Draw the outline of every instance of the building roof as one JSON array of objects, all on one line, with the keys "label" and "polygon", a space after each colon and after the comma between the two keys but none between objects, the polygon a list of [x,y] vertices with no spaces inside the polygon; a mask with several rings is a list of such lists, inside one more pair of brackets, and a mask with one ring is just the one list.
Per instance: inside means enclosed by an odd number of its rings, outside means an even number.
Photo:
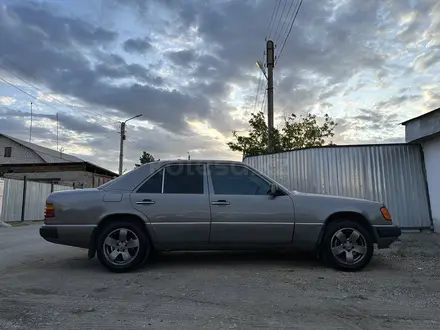
[{"label": "building roof", "polygon": [[75,162],[85,162],[85,161],[77,157],[67,154],[51,149],[29,142],[20,139],[1,133],[0,134],[3,136],[29,149],[33,151],[46,163],[61,163],[70,162],[68,163]]},{"label": "building roof", "polygon": [[[0,136],[3,136],[31,150],[34,152],[43,160],[44,164],[50,165],[59,164],[71,164],[75,163],[84,164],[95,168],[108,173],[108,175],[114,176],[118,176],[117,174],[111,171],[79,158],[75,156],[64,153],[48,148],[29,142],[1,133],[0,132]],[[27,165],[25,164],[14,164],[17,165]]]},{"label": "building roof", "polygon": [[401,123],[401,125],[406,125],[410,122],[420,119],[426,116],[426,117],[431,115],[435,113],[440,111],[440,108],[438,108],[433,110],[416,117],[412,118]]}]

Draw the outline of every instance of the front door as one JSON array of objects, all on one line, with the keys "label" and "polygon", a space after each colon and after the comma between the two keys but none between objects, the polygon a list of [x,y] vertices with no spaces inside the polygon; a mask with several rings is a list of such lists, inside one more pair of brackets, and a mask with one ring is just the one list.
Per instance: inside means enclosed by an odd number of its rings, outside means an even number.
[{"label": "front door", "polygon": [[264,178],[249,168],[241,165],[218,164],[209,166],[211,214],[211,226],[210,243],[221,244],[247,245],[252,244],[284,244],[292,241],[294,228],[294,208],[292,199],[286,194],[281,192],[276,196],[269,195],[270,183]]},{"label": "front door", "polygon": [[154,174],[135,192],[130,196],[133,207],[146,215],[152,226],[159,244],[169,246],[176,244],[180,246],[185,244],[189,245],[203,243],[208,243],[210,226],[210,209],[206,175],[205,174],[205,164],[173,164],[164,167]]}]

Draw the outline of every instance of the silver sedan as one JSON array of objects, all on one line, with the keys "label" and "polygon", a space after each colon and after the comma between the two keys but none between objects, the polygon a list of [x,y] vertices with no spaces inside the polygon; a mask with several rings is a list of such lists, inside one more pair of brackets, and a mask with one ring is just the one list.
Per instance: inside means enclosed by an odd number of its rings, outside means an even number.
[{"label": "silver sedan", "polygon": [[374,243],[379,248],[388,248],[401,234],[400,229],[394,225],[387,209],[382,203],[365,200],[322,195],[314,195],[290,191],[263,174],[243,163],[226,161],[160,161],[144,165],[97,188],[80,190],[53,192],[47,199],[44,225],[40,230],[40,235],[49,242],[88,249],[90,259],[97,253],[100,262],[111,271],[120,272],[131,270],[145,262],[153,251],[204,250],[284,249],[313,251],[330,265],[341,270],[359,270],[368,264],[373,255]]}]

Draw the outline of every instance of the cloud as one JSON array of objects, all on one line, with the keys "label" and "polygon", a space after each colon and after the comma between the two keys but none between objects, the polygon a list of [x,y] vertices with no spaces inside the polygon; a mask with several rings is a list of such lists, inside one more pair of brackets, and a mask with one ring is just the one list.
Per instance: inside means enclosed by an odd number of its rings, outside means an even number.
[{"label": "cloud", "polygon": [[195,50],[187,49],[189,50],[183,50],[175,52],[171,52],[167,54],[170,59],[174,62],[174,64],[181,66],[186,66],[195,61],[197,57]]},{"label": "cloud", "polygon": [[[66,38],[58,38],[58,42],[65,42],[61,52],[49,45],[52,37],[49,33],[57,34],[57,30],[45,29],[46,35],[41,35],[39,31],[27,24],[27,19],[30,14],[41,15],[43,11],[32,6],[24,10],[19,5],[6,7],[2,12],[2,22],[6,22],[4,28],[8,37],[3,40],[3,54],[8,57],[14,54],[14,62],[19,64],[17,71],[22,76],[33,81],[37,77],[38,81],[56,93],[72,96],[90,104],[104,108],[115,109],[124,114],[120,116],[129,116],[143,113],[142,119],[149,120],[171,131],[177,132],[187,130],[186,118],[201,116],[210,116],[210,103],[204,96],[193,96],[185,94],[175,89],[158,89],[151,84],[162,85],[165,81],[160,77],[151,75],[147,69],[137,64],[127,64],[118,56],[113,56],[113,60],[118,63],[119,67],[103,62],[94,65],[84,53],[72,46]],[[86,23],[52,15],[45,11],[43,16],[55,26],[78,24],[79,27]],[[108,81],[108,79],[123,78],[134,77],[135,81],[117,85]],[[24,45],[31,45],[33,53],[31,63],[27,52],[23,52]],[[41,23],[40,20],[34,20],[34,24]],[[98,53],[98,59],[103,57],[102,53]],[[43,38],[46,42],[35,42]]]},{"label": "cloud", "polygon": [[0,104],[6,105],[10,105],[16,102],[16,99],[15,99],[11,97],[3,96],[1,97],[0,98]]},{"label": "cloud", "polygon": [[[201,157],[235,157],[225,146],[232,130],[245,130],[250,112],[261,109],[262,97],[257,97],[257,106],[254,110],[259,73],[255,65],[256,60],[264,60],[265,37],[269,37],[277,43],[276,54],[279,58],[275,68],[275,114],[312,112],[318,114],[328,113],[340,123],[337,129],[339,141],[355,143],[393,141],[403,137],[403,131],[393,126],[409,114],[419,112],[438,101],[439,87],[423,90],[422,86],[437,80],[440,75],[438,60],[440,6],[434,0],[396,1],[304,1],[290,36],[280,55],[290,18],[287,7],[277,18],[270,34],[267,25],[275,1],[212,1],[208,3],[201,0],[114,0],[106,2],[107,20],[100,20],[91,14],[73,18],[67,10],[79,7],[75,2],[62,3],[65,7],[54,7],[53,2],[10,2],[0,8],[0,54],[17,63],[14,72],[53,93],[71,99],[105,116],[116,116],[122,119],[142,112],[141,122],[131,122],[127,144],[127,161],[137,162],[141,150],[146,148],[158,157],[184,156],[188,150]],[[84,155],[117,167],[117,137],[105,140],[106,131],[99,131],[99,124],[74,115],[75,107],[64,120],[63,129],[70,134],[69,148],[78,147]],[[259,91],[265,91],[264,77]],[[53,118],[45,117],[40,120],[52,122]],[[18,117],[7,113],[11,120]],[[101,22],[99,27],[90,21]],[[96,137],[89,131],[99,132]]]},{"label": "cloud", "polygon": [[152,46],[148,37],[144,38],[129,39],[125,41],[123,46],[125,51],[129,53],[136,53],[143,54],[147,51],[152,48]]}]

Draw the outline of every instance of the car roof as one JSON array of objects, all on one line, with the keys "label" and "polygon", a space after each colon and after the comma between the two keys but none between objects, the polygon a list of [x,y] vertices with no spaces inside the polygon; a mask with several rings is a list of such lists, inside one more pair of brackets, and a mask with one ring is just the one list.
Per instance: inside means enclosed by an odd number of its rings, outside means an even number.
[{"label": "car roof", "polygon": [[157,163],[161,165],[170,164],[177,164],[175,163],[182,164],[198,164],[202,163],[207,164],[242,164],[244,163],[240,161],[222,160],[192,160],[179,159],[175,160],[162,160],[154,162]]},{"label": "car roof", "polygon": [[149,162],[111,181],[100,187],[100,189],[111,190],[131,191],[137,187],[141,182],[152,174],[160,168],[169,164],[213,164],[228,165],[241,164],[244,166],[249,166],[241,162],[236,161],[218,160],[163,160],[161,161]]}]

